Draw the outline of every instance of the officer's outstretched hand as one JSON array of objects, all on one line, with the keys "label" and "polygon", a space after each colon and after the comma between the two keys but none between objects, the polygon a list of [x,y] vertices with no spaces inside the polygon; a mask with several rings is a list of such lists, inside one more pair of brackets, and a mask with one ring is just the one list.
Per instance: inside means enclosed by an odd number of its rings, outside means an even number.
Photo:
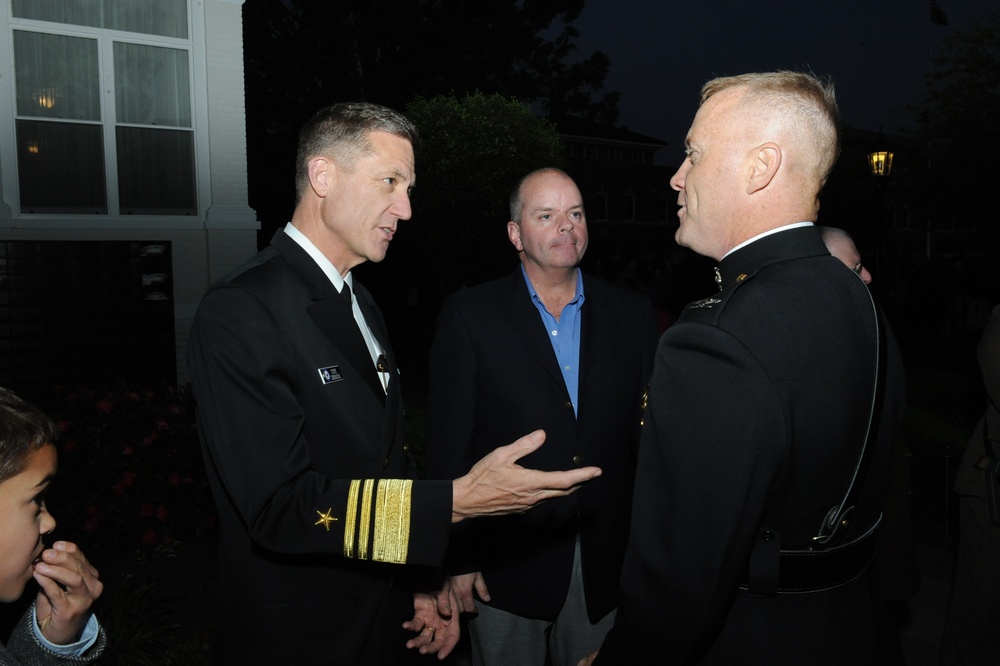
[{"label": "officer's outstretched hand", "polygon": [[539,448],[545,440],[545,431],[537,430],[510,444],[496,449],[474,465],[468,474],[453,481],[453,523],[471,517],[522,513],[542,501],[567,495],[573,492],[582,484],[600,475],[601,469],[593,466],[565,471],[545,472],[524,468],[516,464],[518,460]]}]

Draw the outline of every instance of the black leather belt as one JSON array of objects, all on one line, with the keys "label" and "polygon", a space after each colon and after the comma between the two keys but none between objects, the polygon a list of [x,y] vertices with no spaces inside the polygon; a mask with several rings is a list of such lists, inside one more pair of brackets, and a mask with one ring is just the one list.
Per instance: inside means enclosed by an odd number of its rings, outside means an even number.
[{"label": "black leather belt", "polygon": [[864,534],[852,542],[822,550],[780,550],[780,537],[771,530],[762,530],[751,556],[748,580],[739,586],[754,595],[771,596],[778,594],[799,594],[817,592],[835,588],[849,583],[864,573],[874,558],[877,523]]}]

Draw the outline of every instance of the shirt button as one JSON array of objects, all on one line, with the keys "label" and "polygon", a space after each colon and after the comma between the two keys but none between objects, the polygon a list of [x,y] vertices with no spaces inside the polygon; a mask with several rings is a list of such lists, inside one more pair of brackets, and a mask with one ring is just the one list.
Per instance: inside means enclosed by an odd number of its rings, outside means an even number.
[{"label": "shirt button", "polygon": [[578,454],[573,456],[572,461],[577,467],[581,466],[583,462],[583,457]]},{"label": "shirt button", "polygon": [[383,462],[383,469],[387,468],[389,465],[390,461],[388,457],[386,457]]},{"label": "shirt button", "polygon": [[572,402],[568,401],[566,401],[564,405],[564,407],[571,410],[573,409],[573,405]]}]

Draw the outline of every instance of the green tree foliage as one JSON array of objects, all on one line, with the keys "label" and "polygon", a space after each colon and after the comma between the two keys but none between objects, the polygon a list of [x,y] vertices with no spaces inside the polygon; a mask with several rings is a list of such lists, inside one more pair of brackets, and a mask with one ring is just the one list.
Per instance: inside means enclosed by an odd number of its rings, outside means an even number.
[{"label": "green tree foliage", "polygon": [[929,76],[927,99],[922,111],[918,137],[925,152],[927,168],[923,173],[926,180],[918,190],[927,196],[926,205],[933,226],[951,226],[979,218],[984,222],[997,220],[996,203],[989,194],[995,187],[999,174],[995,159],[1000,152],[1000,124],[997,111],[1000,107],[1000,12],[994,12],[970,29],[956,31],[948,37],[944,50]]},{"label": "green tree foliage", "polygon": [[611,124],[618,120],[618,92],[601,92],[610,63],[601,51],[584,56],[577,53],[575,21],[585,4],[582,0],[249,0],[244,4],[244,21],[250,202],[264,221],[266,240],[275,227],[287,220],[293,204],[292,174],[297,130],[314,111],[333,102],[365,100],[401,109],[417,97],[479,92],[514,98],[556,116],[568,113]]},{"label": "green tree foliage", "polygon": [[515,253],[507,237],[508,203],[510,190],[523,175],[542,166],[563,166],[563,153],[556,130],[550,123],[534,116],[528,107],[514,99],[477,92],[463,96],[449,95],[416,99],[405,110],[418,127],[422,138],[417,160],[418,177],[413,199],[415,228],[403,231],[414,235],[421,255],[428,258],[428,268],[438,271],[439,286],[448,291],[499,276],[516,264]]}]

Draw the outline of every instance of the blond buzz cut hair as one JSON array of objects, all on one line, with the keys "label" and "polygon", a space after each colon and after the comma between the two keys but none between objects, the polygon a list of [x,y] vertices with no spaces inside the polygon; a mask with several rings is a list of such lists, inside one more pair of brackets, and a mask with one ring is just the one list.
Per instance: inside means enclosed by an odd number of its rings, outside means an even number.
[{"label": "blond buzz cut hair", "polygon": [[741,95],[735,107],[757,116],[767,116],[805,134],[806,144],[815,148],[812,168],[820,188],[824,185],[839,155],[840,149],[840,116],[832,81],[825,81],[810,73],[783,70],[774,72],[752,73],[717,78],[706,82],[701,91],[701,104],[725,89],[740,88]]}]

